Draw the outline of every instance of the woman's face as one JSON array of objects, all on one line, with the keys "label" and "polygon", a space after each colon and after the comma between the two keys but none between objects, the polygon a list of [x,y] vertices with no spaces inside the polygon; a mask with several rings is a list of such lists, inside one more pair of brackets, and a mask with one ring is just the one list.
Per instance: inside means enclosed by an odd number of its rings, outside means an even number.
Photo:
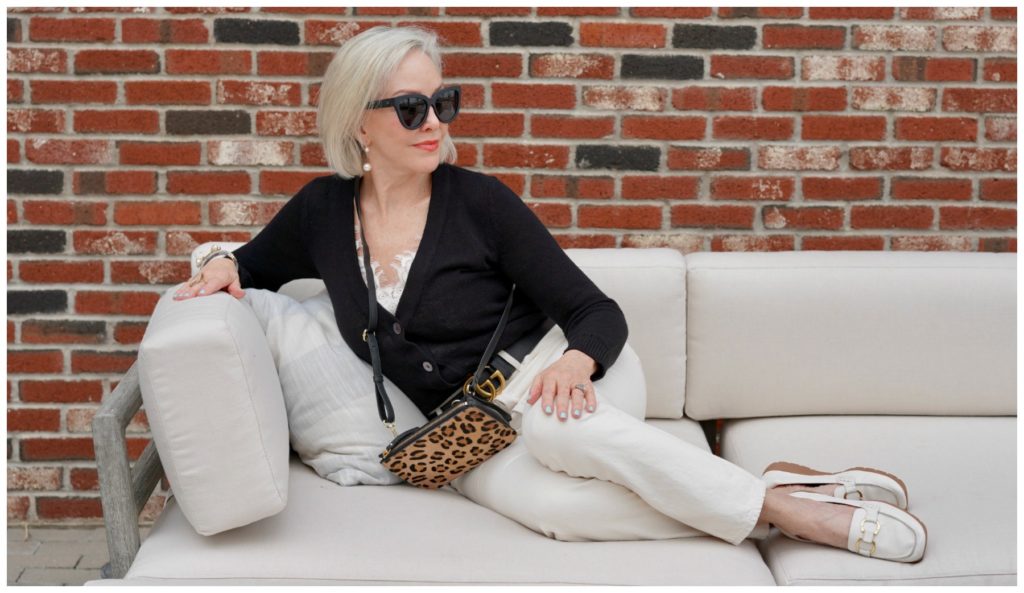
[{"label": "woman's face", "polygon": [[[374,171],[386,171],[390,174],[430,173],[439,167],[441,140],[447,136],[448,124],[440,123],[433,108],[428,108],[426,120],[418,129],[410,130],[403,127],[393,107],[367,110],[360,136],[363,146],[369,146],[368,159]],[[420,50],[413,50],[406,55],[393,75],[387,82],[379,99],[386,99],[410,93],[418,93],[429,97],[442,86],[441,73],[431,59]]]}]

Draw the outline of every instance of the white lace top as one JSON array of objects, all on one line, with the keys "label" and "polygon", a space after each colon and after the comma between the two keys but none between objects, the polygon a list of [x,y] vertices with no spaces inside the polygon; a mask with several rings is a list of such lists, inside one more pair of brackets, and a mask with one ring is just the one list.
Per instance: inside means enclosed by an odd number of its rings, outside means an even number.
[{"label": "white lace top", "polygon": [[[387,285],[382,282],[383,272],[379,262],[371,255],[371,267],[373,271],[376,288],[376,294],[377,300],[383,307],[394,315],[409,274],[411,266],[416,254],[416,250],[409,250],[398,253],[390,263],[391,267],[396,271],[398,280],[393,284]],[[365,284],[367,280],[363,260],[362,245],[358,217],[355,221],[355,231],[356,253],[360,272]],[[422,236],[417,236],[417,245]]]}]

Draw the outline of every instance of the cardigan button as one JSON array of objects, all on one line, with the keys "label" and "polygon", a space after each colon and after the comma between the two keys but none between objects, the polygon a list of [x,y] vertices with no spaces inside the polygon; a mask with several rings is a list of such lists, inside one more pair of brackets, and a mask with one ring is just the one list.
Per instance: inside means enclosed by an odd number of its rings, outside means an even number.
[{"label": "cardigan button", "polygon": [[395,322],[392,327],[393,331],[396,335],[401,334],[402,328],[399,322]]},{"label": "cardigan button", "polygon": [[433,367],[432,363],[428,361],[424,361],[422,364],[423,369],[428,372],[432,372],[434,367]]}]

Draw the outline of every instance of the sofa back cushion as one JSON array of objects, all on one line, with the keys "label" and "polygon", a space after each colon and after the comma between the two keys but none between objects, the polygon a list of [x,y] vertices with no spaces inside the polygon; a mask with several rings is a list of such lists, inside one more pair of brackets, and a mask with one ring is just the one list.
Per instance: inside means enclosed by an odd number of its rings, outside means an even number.
[{"label": "sofa back cushion", "polygon": [[1016,415],[1016,254],[937,252],[805,252],[759,253],[704,252],[687,255],[687,416],[697,419],[826,414]]},{"label": "sofa back cushion", "polygon": [[664,248],[608,248],[604,249],[567,249],[566,253],[602,291],[617,302],[625,314],[629,330],[627,341],[641,360],[647,385],[647,418],[681,418],[683,410],[686,370],[686,265],[682,255],[677,250]]},{"label": "sofa back cushion", "polygon": [[176,285],[159,300],[139,348],[140,387],[147,416],[162,464],[173,493],[184,514],[198,534],[210,535],[254,522],[283,510],[287,501],[289,452],[287,419],[279,380],[262,328],[250,308],[225,292],[176,302],[172,297]]}]

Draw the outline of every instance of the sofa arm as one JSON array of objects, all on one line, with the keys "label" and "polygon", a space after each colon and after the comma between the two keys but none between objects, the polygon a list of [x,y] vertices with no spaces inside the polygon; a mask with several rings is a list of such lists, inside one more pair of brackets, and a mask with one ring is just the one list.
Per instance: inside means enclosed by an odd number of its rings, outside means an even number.
[{"label": "sofa arm", "polygon": [[110,561],[101,570],[102,578],[121,578],[126,574],[140,547],[139,515],[164,473],[154,441],[149,443],[132,469],[129,465],[125,434],[126,427],[143,403],[139,384],[138,361],[131,367],[108,398],[103,403],[93,419],[93,438]]}]

